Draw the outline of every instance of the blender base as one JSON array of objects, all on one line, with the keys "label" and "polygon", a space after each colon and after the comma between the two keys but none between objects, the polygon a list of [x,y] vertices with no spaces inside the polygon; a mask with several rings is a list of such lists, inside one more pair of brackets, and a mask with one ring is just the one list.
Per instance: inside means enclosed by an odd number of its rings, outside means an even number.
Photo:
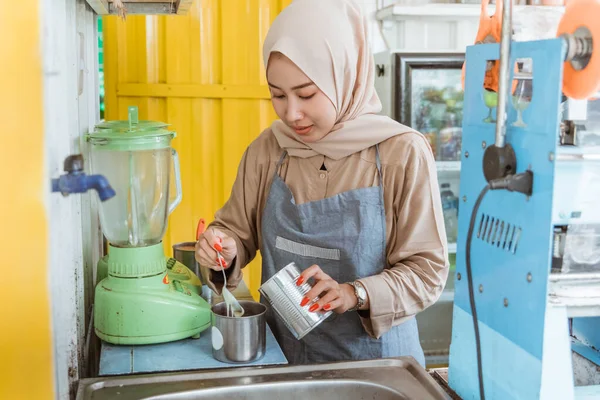
[{"label": "blender base", "polygon": [[169,335],[163,335],[152,337],[146,337],[142,339],[134,337],[123,337],[107,335],[101,332],[96,329],[95,332],[98,337],[105,342],[118,345],[136,345],[157,344],[171,342],[189,338],[196,339],[200,339],[200,333],[210,327],[210,322],[208,325],[199,329],[196,329],[184,332],[179,332]]},{"label": "blender base", "polygon": [[[211,326],[211,306],[201,297],[202,289],[200,280],[184,265],[171,258],[166,260],[164,271],[153,276],[137,277],[117,277],[108,272],[108,276],[97,284],[95,291],[94,326],[97,336],[108,343],[120,345],[137,345],[163,343],[193,337],[199,337],[200,333]],[[107,264],[106,256],[101,262]]]}]

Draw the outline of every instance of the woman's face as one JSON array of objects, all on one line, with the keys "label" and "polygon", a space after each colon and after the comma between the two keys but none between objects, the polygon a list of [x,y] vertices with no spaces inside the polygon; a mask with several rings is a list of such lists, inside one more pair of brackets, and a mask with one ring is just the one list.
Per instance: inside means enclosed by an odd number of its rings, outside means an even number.
[{"label": "woman's face", "polygon": [[296,132],[304,142],[315,142],[321,139],[331,131],[336,122],[336,111],[334,106],[327,96],[288,58],[280,53],[273,53],[268,61],[267,78],[271,94],[271,99],[276,113],[280,119]]}]

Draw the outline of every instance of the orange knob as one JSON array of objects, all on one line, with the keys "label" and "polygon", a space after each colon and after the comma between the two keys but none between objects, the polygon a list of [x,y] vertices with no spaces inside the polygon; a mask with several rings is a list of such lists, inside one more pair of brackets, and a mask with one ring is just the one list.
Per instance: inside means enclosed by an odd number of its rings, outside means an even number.
[{"label": "orange knob", "polygon": [[[571,0],[566,7],[558,27],[557,36],[565,34],[573,34],[581,28],[586,28],[591,37],[592,41],[596,46],[600,45],[600,0]],[[600,54],[595,50],[589,58],[587,65],[580,69],[574,67],[572,63],[568,61],[564,63],[563,76],[563,93],[567,96],[576,99],[587,99],[595,95],[600,89]]]}]

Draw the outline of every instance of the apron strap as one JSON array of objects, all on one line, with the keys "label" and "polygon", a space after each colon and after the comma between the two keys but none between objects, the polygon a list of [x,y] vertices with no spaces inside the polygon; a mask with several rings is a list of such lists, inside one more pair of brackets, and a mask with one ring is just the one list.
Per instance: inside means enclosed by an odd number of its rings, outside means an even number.
[{"label": "apron strap", "polygon": [[282,165],[284,160],[287,155],[287,150],[284,150],[279,160],[276,165],[276,172],[278,175],[281,165]]},{"label": "apron strap", "polygon": [[384,260],[384,268],[387,268],[387,246],[386,237],[387,239],[386,230],[385,211],[384,192],[383,185],[384,183],[382,173],[382,169],[380,157],[379,146],[380,145],[376,144],[376,165],[378,170],[379,178],[379,192],[380,204],[383,211],[382,212],[383,214],[381,220],[383,236],[381,240],[383,241],[384,245],[382,249],[382,260]]},{"label": "apron strap", "polygon": [[383,186],[382,168],[381,164],[379,148],[379,146],[380,145],[376,144],[376,164],[379,176],[379,183],[380,187],[384,187]]}]

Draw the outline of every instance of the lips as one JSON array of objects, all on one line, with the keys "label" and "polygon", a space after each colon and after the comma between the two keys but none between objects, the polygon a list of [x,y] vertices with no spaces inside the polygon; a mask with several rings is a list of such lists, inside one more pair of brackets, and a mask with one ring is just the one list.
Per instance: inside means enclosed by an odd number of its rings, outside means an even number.
[{"label": "lips", "polygon": [[313,126],[312,124],[311,126],[301,127],[295,127],[293,128],[296,133],[300,135],[305,135],[309,133],[312,130]]}]

